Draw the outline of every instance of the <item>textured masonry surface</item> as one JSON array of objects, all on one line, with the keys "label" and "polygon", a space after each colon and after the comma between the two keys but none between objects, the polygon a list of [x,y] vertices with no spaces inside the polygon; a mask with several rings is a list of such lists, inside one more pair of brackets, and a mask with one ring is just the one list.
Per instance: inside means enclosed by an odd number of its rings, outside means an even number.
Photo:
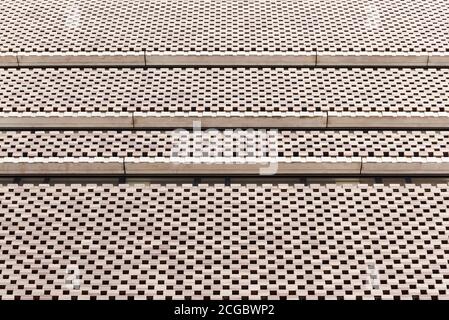
[{"label": "textured masonry surface", "polygon": [[267,174],[321,174],[325,173],[332,174],[449,174],[449,131],[351,131],[347,130],[331,131],[291,130],[236,130],[221,130],[191,131],[183,130],[121,131],[0,131],[0,174],[81,174],[85,173],[126,174],[259,174],[261,168],[274,165]]},{"label": "textured masonry surface", "polygon": [[447,69],[375,68],[261,68],[95,68],[52,68],[16,69],[0,69],[1,110],[0,115],[0,127],[9,128],[133,128],[168,128],[185,127],[190,128],[199,123],[203,128],[242,127],[300,128],[349,127],[359,128],[382,127],[443,128],[449,126],[449,105],[447,101],[449,78]]},{"label": "textured masonry surface", "polygon": [[445,0],[416,1],[408,0],[392,0],[387,2],[380,0],[308,0],[304,1],[290,0],[262,1],[248,0],[177,0],[173,1],[79,0],[50,1],[28,0],[6,0],[1,2],[2,22],[0,52],[99,51],[196,52],[294,52],[312,51],[351,52],[449,52],[448,28],[449,10]]},{"label": "textured masonry surface", "polygon": [[293,112],[395,112],[440,113],[449,112],[448,92],[449,80],[449,69],[423,68],[311,68],[178,68],[51,68],[19,69],[0,69],[0,82],[2,113],[27,112],[127,112],[181,113],[198,112],[253,112],[255,116],[273,115],[276,111],[281,113]]},{"label": "textured masonry surface", "polygon": [[248,1],[244,0],[201,0],[149,1],[75,0],[55,1],[21,0],[17,1],[7,0],[0,4],[3,26],[1,30],[0,65],[7,66],[92,65],[231,65],[262,65],[403,65],[408,66],[449,65],[449,43],[447,39],[449,11],[444,0],[421,1],[401,0],[384,1],[378,0],[299,1],[293,0]]},{"label": "textured masonry surface", "polygon": [[0,252],[0,296],[4,299],[72,299],[88,299],[235,298],[282,298],[295,299],[376,298],[427,299],[448,297],[449,279],[448,209],[449,199],[449,185],[270,185],[156,185],[144,186],[118,185],[11,185],[0,186],[0,237],[2,245]]},{"label": "textured masonry surface", "polygon": [[[264,0],[48,0],[4,0],[0,2],[0,261],[0,299],[384,299],[448,299],[449,273],[449,187],[443,177],[449,175],[449,69],[449,8],[446,0]],[[285,178],[302,184],[270,184]],[[259,184],[230,184],[251,179]],[[324,178],[332,184],[309,184]],[[106,180],[129,184],[101,184]],[[194,129],[190,131],[172,131],[179,127]],[[147,185],[135,185],[132,181],[146,181]],[[274,177],[251,177],[278,174]]]},{"label": "textured masonry surface", "polygon": [[72,131],[68,130],[60,131],[0,131],[0,159],[10,157],[15,158],[54,157],[58,158],[73,157],[133,157],[168,158],[177,156],[202,158],[222,156],[232,151],[231,157],[267,156],[292,158],[297,157],[406,157],[426,158],[430,157],[449,158],[449,131],[400,131],[384,130],[380,131],[344,130],[333,131],[303,130],[226,129],[198,131],[179,130],[123,131],[110,130]]}]

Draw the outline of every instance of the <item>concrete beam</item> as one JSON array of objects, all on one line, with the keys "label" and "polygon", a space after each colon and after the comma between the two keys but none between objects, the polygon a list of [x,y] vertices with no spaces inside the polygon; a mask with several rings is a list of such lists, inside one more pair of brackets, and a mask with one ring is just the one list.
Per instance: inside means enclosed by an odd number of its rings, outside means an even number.
[{"label": "concrete beam", "polygon": [[431,53],[429,56],[428,66],[449,66],[449,53],[445,52],[446,53]]},{"label": "concrete beam", "polygon": [[0,174],[8,175],[43,174],[124,174],[123,158],[0,158]]},{"label": "concrete beam", "polygon": [[18,65],[18,61],[17,54],[15,53],[0,53],[0,66],[3,67],[17,67]]},{"label": "concrete beam", "polygon": [[327,126],[330,128],[404,128],[447,128],[449,125],[449,112],[329,112]]},{"label": "concrete beam", "polygon": [[286,174],[359,174],[361,169],[361,158],[311,158],[286,159],[280,158],[254,159],[244,159],[226,158],[222,159],[206,158],[196,158],[189,159],[183,158],[177,159],[149,158],[125,158],[125,170],[127,174],[252,174],[263,175]]},{"label": "concrete beam", "polygon": [[13,113],[0,113],[0,128],[74,128],[133,128],[133,122],[132,113],[95,112],[68,112],[60,113],[56,112],[52,113],[42,112],[35,113],[29,112],[17,112]]},{"label": "concrete beam", "polygon": [[22,53],[18,53],[18,60],[19,66],[145,66],[145,57],[144,52],[34,52]]},{"label": "concrete beam", "polygon": [[404,53],[382,52],[317,52],[317,65],[320,66],[426,66],[428,62],[428,53]]},{"label": "concrete beam", "polygon": [[256,112],[219,112],[215,113],[209,112],[178,112],[172,113],[168,112],[160,113],[156,113],[134,112],[134,126],[137,128],[152,128],[156,127],[163,128],[176,128],[180,127],[187,128],[192,128],[194,124],[200,123],[202,128],[256,128],[260,127],[269,128],[303,128],[307,127],[322,128],[326,127],[327,117],[326,113],[322,112],[306,113]]},{"label": "concrete beam", "polygon": [[361,173],[364,174],[433,174],[449,174],[449,158],[404,158],[406,157],[390,158],[386,157],[378,158],[369,157],[362,159],[362,168]]},{"label": "concrete beam", "polygon": [[151,66],[187,65],[194,66],[199,65],[206,66],[223,65],[232,66],[293,66],[312,66],[316,65],[316,52],[297,52],[293,53],[287,52],[146,52],[146,65]]}]

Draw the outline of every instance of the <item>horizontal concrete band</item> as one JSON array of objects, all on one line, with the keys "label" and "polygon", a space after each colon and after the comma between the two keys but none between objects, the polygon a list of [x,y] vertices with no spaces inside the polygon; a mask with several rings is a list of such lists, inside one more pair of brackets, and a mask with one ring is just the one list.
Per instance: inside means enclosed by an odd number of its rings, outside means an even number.
[{"label": "horizontal concrete band", "polygon": [[211,158],[175,160],[165,159],[161,161],[157,159],[139,158],[36,158],[0,159],[0,174],[4,175],[31,174],[123,174],[159,174],[163,175],[184,174],[237,174],[264,175],[287,174],[404,174],[412,175],[417,174],[449,174],[449,159],[445,158],[369,158],[325,158],[303,158],[286,160],[277,158],[248,160],[244,159],[227,159],[223,161]]},{"label": "horizontal concrete band", "polygon": [[391,128],[447,128],[449,125],[449,112],[328,112],[326,126],[329,128]]},{"label": "horizontal concrete band", "polygon": [[58,53],[35,52],[31,53],[17,53],[17,60],[18,66],[82,66],[86,65],[91,66],[145,66],[145,56],[144,52],[85,52],[63,53]]},{"label": "horizontal concrete band", "polygon": [[93,112],[37,112],[15,112],[13,113],[0,113],[0,128],[78,128],[82,127],[93,128],[133,128],[133,113],[127,113]]},{"label": "horizontal concrete band", "polygon": [[199,125],[206,128],[226,128],[241,127],[248,128],[267,127],[276,128],[285,127],[292,128],[317,127],[322,128],[326,127],[327,117],[325,112],[307,112],[284,114],[279,112],[275,113],[266,112],[262,113],[250,112],[222,112],[218,113],[208,112],[203,113],[197,112],[152,112],[146,113],[142,112],[130,113],[123,112],[119,113],[109,112],[67,112],[61,113],[55,112],[51,113],[45,112],[32,113],[28,112],[15,112],[13,113],[0,113],[0,128],[106,128],[175,128],[182,127],[189,128]]},{"label": "horizontal concrete band", "polygon": [[362,160],[361,174],[449,174],[449,159],[427,159],[424,161],[416,161],[415,159],[393,158],[376,159],[372,158],[366,158]]},{"label": "horizontal concrete band", "polygon": [[248,162],[242,161],[235,163],[225,163],[218,161],[207,161],[196,163],[192,163],[188,161],[158,162],[148,161],[137,159],[125,159],[125,170],[127,174],[229,174],[255,174],[264,175],[287,174],[294,174],[299,173],[310,174],[322,172],[323,173],[348,174],[360,174],[361,163],[359,159],[346,159],[340,162],[333,160],[319,159],[314,159],[310,161],[297,161],[285,162],[274,159],[270,159],[258,161],[250,160]]},{"label": "horizontal concrete band", "polygon": [[449,66],[449,53],[413,53],[381,52],[264,52],[147,52],[141,51],[137,52],[34,52],[0,53],[0,66],[8,67],[17,66],[31,67],[36,66],[196,66],[200,65],[209,66],[280,66],[406,66]]},{"label": "horizontal concrete band", "polygon": [[191,128],[197,126],[204,128],[348,128],[445,128],[449,126],[449,112],[298,112],[221,112],[215,113],[209,112],[91,112],[16,112],[12,113],[0,113],[0,128],[134,128]]},{"label": "horizontal concrete band", "polygon": [[103,158],[99,157],[97,158],[36,158],[0,159],[0,173],[3,174],[124,174],[124,160],[121,158]]}]

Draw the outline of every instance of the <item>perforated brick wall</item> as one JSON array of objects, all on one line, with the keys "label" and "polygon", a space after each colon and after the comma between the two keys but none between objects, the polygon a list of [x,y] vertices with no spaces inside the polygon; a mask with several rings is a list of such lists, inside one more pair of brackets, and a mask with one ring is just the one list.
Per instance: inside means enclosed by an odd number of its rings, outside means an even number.
[{"label": "perforated brick wall", "polygon": [[447,184],[439,185],[293,185],[153,185],[149,186],[111,185],[10,185],[0,186],[0,263],[0,298],[5,299],[88,299],[235,298],[280,298],[295,299],[376,298],[425,299],[448,298],[449,278],[448,268],[449,258],[448,233],[449,188]]},{"label": "perforated brick wall", "polygon": [[84,0],[45,1],[33,0],[6,0],[1,2],[2,22],[0,51],[141,51],[174,51],[215,52],[238,51],[242,52],[313,51],[363,51],[419,52],[449,51],[448,28],[449,9],[445,0],[418,1],[406,0],[392,0],[387,2],[380,0],[309,0],[305,1],[289,0],[264,1],[226,0],[125,1],[101,0],[90,1]]},{"label": "perforated brick wall", "polygon": [[[266,150],[267,156],[293,158],[298,157],[390,157],[426,158],[430,157],[449,158],[449,131],[377,131],[343,130],[333,131],[295,130],[230,130],[186,131],[161,130],[143,131],[117,131],[113,130],[101,131],[0,131],[0,157],[28,158],[39,157],[132,157],[169,158],[175,156],[204,158],[217,156],[246,157],[251,150]],[[233,151],[232,155],[224,151]]]},{"label": "perforated brick wall", "polygon": [[449,78],[449,69],[371,68],[261,68],[151,68],[147,69],[135,68],[70,68],[18,69],[0,69],[0,83],[2,112],[181,112],[212,112],[252,112],[266,117],[265,112],[313,112],[449,112],[448,94]]}]

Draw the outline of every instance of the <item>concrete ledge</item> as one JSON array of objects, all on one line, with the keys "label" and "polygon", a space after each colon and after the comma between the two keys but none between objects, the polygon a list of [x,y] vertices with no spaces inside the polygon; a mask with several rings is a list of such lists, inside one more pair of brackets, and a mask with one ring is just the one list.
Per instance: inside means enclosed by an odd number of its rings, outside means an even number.
[{"label": "concrete ledge", "polygon": [[0,173],[3,174],[124,174],[123,158],[0,158]]},{"label": "concrete ledge", "polygon": [[342,127],[355,128],[402,128],[406,127],[413,128],[445,128],[449,127],[449,112],[329,112],[327,126],[330,128],[334,127],[344,128]]},{"label": "concrete ledge", "polygon": [[449,112],[327,112],[303,112],[299,113],[289,112],[152,112],[122,112],[118,113],[112,112],[22,112],[0,113],[0,128],[134,128],[190,128],[199,124],[204,128],[337,128],[449,128]]},{"label": "concrete ledge", "polygon": [[327,116],[324,112],[309,113],[253,112],[219,112],[215,113],[211,112],[178,112],[172,113],[168,112],[160,113],[154,113],[134,112],[134,126],[137,128],[152,128],[156,127],[163,128],[174,128],[179,127],[190,128],[199,123],[204,128],[255,128],[259,127],[274,128],[303,128],[307,127],[326,128]]},{"label": "concrete ledge", "polygon": [[0,67],[17,67],[18,65],[18,61],[17,54],[15,53],[0,53]]},{"label": "concrete ledge", "polygon": [[125,158],[125,170],[126,174],[254,174],[263,175],[286,174],[300,174],[304,173],[327,174],[333,173],[338,174],[359,174],[361,167],[361,158],[315,158],[285,159],[281,158],[251,159],[245,159],[227,158],[221,159],[213,158],[171,159],[155,158],[151,159],[145,158]]},{"label": "concrete ledge", "polygon": [[303,112],[299,113],[289,112],[184,112],[137,112],[133,113],[123,112],[118,113],[112,112],[24,112],[0,113],[0,128],[134,128],[191,128],[199,123],[204,128],[337,128],[449,128],[449,112],[327,112]]},{"label": "concrete ledge", "polygon": [[134,127],[141,128],[191,128],[199,123],[203,128],[256,128],[260,127],[273,128],[326,128],[327,114],[323,112],[310,113],[252,112],[220,112],[216,113],[208,112],[153,112],[149,113],[143,112],[130,113],[124,112],[119,113],[109,112],[20,112],[0,113],[0,128],[123,128],[130,128]]},{"label": "concrete ledge", "polygon": [[449,66],[449,53],[431,53],[429,56],[428,66]]},{"label": "concrete ledge", "polygon": [[279,52],[155,52],[148,52],[140,51],[138,52],[36,52],[0,53],[0,66],[8,67],[15,66],[146,66],[268,66],[367,66],[449,66],[449,52],[436,53],[404,52]]},{"label": "concrete ledge", "polygon": [[31,52],[29,53],[18,53],[18,60],[19,66],[145,66],[145,59],[144,52]]},{"label": "concrete ledge", "polygon": [[362,159],[362,168],[361,173],[364,174],[449,174],[449,158],[405,158],[401,157],[395,158],[375,158],[369,157]]},{"label": "concrete ledge", "polygon": [[317,65],[322,66],[427,66],[428,60],[428,53],[401,53],[379,52],[317,52]]},{"label": "concrete ledge", "polygon": [[249,65],[262,66],[274,66],[278,65],[293,66],[312,66],[316,65],[316,52],[300,52],[296,53],[278,52],[218,52],[146,52],[146,65],[153,66],[158,65],[162,66],[177,65],[202,65],[209,66],[218,65],[241,66]]},{"label": "concrete ledge", "polygon": [[397,66],[449,66],[449,53],[445,52],[439,53],[387,52],[206,52],[140,52],[34,52],[0,53],[0,67],[23,66],[147,66],[267,66]]},{"label": "concrete ledge", "polygon": [[92,113],[86,112],[70,112],[60,113],[56,112],[52,113],[41,112],[43,113],[19,112],[15,113],[0,113],[0,128],[76,128],[83,128],[87,127],[98,128],[133,128],[133,122],[132,113],[118,113],[106,112],[108,113],[96,112]]},{"label": "concrete ledge", "polygon": [[160,174],[164,175],[183,174],[239,174],[264,175],[287,174],[385,174],[389,175],[420,174],[449,174],[449,158],[407,158],[403,157],[387,158],[375,158],[371,157],[363,158],[356,157],[352,158],[316,158],[312,157],[288,159],[284,158],[227,158],[223,159],[211,158],[172,158],[121,158],[117,157],[105,158],[45,158],[38,157],[34,158],[0,158],[0,174],[9,175],[44,174],[121,174]]}]

